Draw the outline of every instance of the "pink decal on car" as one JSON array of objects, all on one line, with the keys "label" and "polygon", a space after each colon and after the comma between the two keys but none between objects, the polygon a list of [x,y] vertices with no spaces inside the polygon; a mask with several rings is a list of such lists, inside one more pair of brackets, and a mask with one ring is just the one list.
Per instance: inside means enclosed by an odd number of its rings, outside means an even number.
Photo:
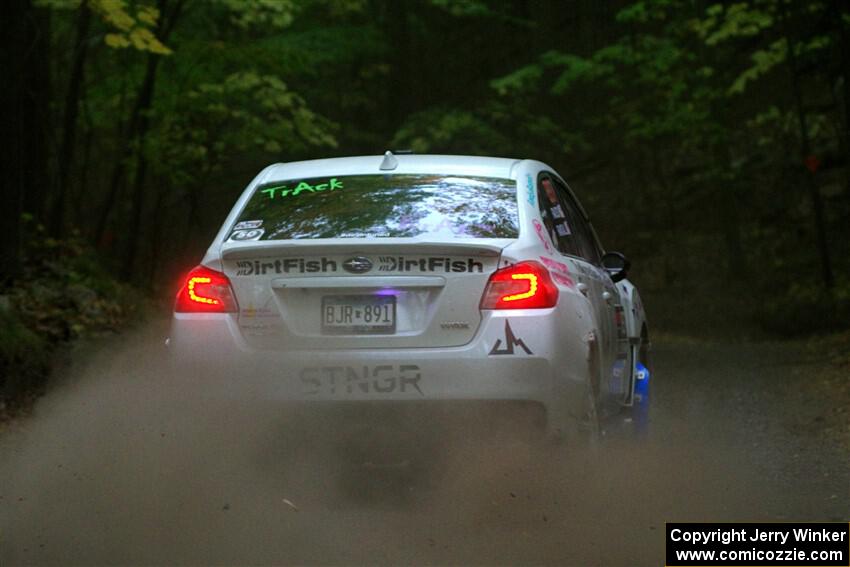
[{"label": "pink decal on car", "polygon": [[547,235],[543,226],[537,219],[533,219],[532,223],[538,236],[542,243],[547,253],[552,254],[553,250],[550,243]]},{"label": "pink decal on car", "polygon": [[572,287],[574,286],[574,282],[569,274],[569,269],[566,264],[544,257],[540,257],[541,260],[546,267],[550,269],[553,278],[564,285]]},{"label": "pink decal on car", "polygon": [[566,264],[547,258],[541,256],[541,261],[549,268],[567,275],[570,273],[568,268]]},{"label": "pink decal on car", "polygon": [[566,286],[570,287],[574,287],[574,282],[570,277],[560,273],[556,272],[552,272],[551,275],[554,280]]}]

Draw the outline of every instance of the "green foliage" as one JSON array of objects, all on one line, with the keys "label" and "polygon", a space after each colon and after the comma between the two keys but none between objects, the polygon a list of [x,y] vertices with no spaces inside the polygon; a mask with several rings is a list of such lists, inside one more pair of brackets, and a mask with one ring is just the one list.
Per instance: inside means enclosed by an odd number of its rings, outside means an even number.
[{"label": "green foliage", "polygon": [[103,266],[102,262],[77,233],[59,241],[47,236],[43,227],[28,220],[25,225],[27,240],[24,255],[24,272],[12,287],[2,290],[3,304],[0,309],[0,376],[7,377],[0,384],[0,398],[13,399],[40,387],[47,375],[51,353],[59,346],[73,340],[119,330],[142,317],[150,302],[138,291],[117,281]]},{"label": "green foliage", "polygon": [[784,336],[801,336],[816,333],[831,332],[847,329],[847,322],[850,318],[850,283],[843,281],[832,292],[826,292],[817,284],[796,282],[789,286],[784,293],[770,296],[760,307],[756,315],[758,323],[765,329],[773,333]]},{"label": "green foliage", "polygon": [[481,0],[429,0],[433,5],[445,10],[454,16],[486,16],[492,13],[490,8],[487,3]]},{"label": "green foliage", "polygon": [[[604,243],[625,250],[638,268],[634,275],[658,290],[694,285],[725,289],[726,279],[744,279],[767,302],[791,301],[785,290],[818,281],[810,182],[823,194],[830,247],[850,237],[846,153],[846,79],[838,43],[850,24],[846,6],[824,0],[743,0],[705,5],[684,0],[633,0],[613,5],[595,2],[547,3],[539,10],[495,0],[430,0],[422,3],[385,0],[212,0],[179,4],[174,0],[90,0],[93,11],[78,122],[69,219],[85,229],[102,216],[109,233],[99,244],[114,258],[123,255],[131,221],[141,215],[137,264],[153,282],[194,260],[246,181],[267,163],[336,155],[376,154],[391,146],[422,152],[497,155],[540,158],[565,173],[590,211]],[[61,117],[78,22],[78,0],[38,0],[52,13],[52,99],[47,130],[61,140]],[[813,179],[802,166],[800,120],[792,92],[792,77],[806,107],[807,149],[825,164]],[[151,60],[158,63],[150,107],[133,116]],[[129,127],[145,124],[145,135],[126,140]],[[850,260],[840,256],[835,271],[847,274]],[[173,31],[157,45],[151,40],[167,28]],[[169,50],[170,57],[148,57]],[[114,205],[105,205],[114,189]]]},{"label": "green foliage", "polygon": [[544,53],[541,57],[541,63],[546,66],[560,68],[560,74],[554,82],[551,88],[551,92],[556,95],[565,93],[570,89],[585,82],[594,81],[602,81],[610,83],[617,80],[614,74],[614,65],[619,60],[623,60],[623,56],[627,54],[620,45],[611,45],[600,51],[592,58],[585,58],[566,53],[552,52]]},{"label": "green foliage", "polygon": [[766,9],[764,4],[754,5],[745,2],[726,4],[715,4],[706,9],[706,19],[695,23],[695,29],[704,40],[707,45],[713,46],[730,39],[755,36],[772,27],[775,22],[774,10],[776,3],[770,3]]},{"label": "green foliage", "polygon": [[655,21],[662,21],[668,18],[668,9],[675,8],[679,3],[674,0],[648,0],[646,1],[638,1],[621,9],[615,16],[615,20],[620,23],[627,24],[645,24]]},{"label": "green foliage", "polygon": [[541,63],[536,63],[524,66],[502,77],[495,79],[490,82],[491,86],[501,95],[505,95],[512,92],[525,91],[536,89],[545,69]]},{"label": "green foliage", "polygon": [[28,327],[51,345],[94,333],[120,329],[122,325],[138,316],[145,303],[134,298],[136,292],[127,286],[119,283],[104,267],[91,248],[76,234],[61,240],[48,237],[41,226],[29,226],[28,240],[24,255],[25,267],[23,276],[8,293],[16,311]]},{"label": "green foliage", "polygon": [[766,75],[779,66],[788,62],[791,48],[797,58],[813,55],[817,56],[817,52],[831,48],[834,39],[829,35],[817,35],[813,37],[798,39],[799,21],[797,17],[801,12],[808,17],[825,17],[826,4],[820,0],[794,4],[790,4],[781,0],[760,0],[753,2],[743,2],[728,4],[716,4],[707,8],[705,19],[694,22],[693,28],[705,44],[712,47],[731,42],[759,40],[761,45],[750,54],[751,65],[738,74],[728,89],[728,94],[740,94],[744,92],[748,84]]},{"label": "green foliage", "polygon": [[105,34],[104,41],[109,47],[119,49],[132,47],[133,49],[163,55],[169,55],[173,52],[156,37],[155,33],[160,17],[158,9],[150,5],[142,4],[137,4],[135,14],[131,14],[127,0],[88,0],[88,4],[93,12],[102,17],[102,21],[113,30]]},{"label": "green foliage", "polygon": [[159,24],[160,16],[159,10],[150,3],[136,2],[131,3],[126,0],[36,0],[36,6],[61,11],[79,11],[84,1],[87,8],[97,15],[104,26],[103,40],[106,45],[115,49],[131,48],[138,51],[166,55],[172,54],[172,50],[162,43],[156,36],[156,30]]},{"label": "green foliage", "polygon": [[695,55],[683,41],[689,32],[686,25],[680,20],[669,16],[667,12],[675,7],[676,2],[639,2],[621,11],[616,18],[623,22],[643,23],[652,22],[653,29],[662,24],[661,33],[655,31],[632,33],[586,57],[571,53],[552,51],[543,53],[536,62],[490,83],[502,95],[513,92],[537,90],[543,77],[553,77],[548,88],[552,96],[567,97],[581,89],[590,88],[600,95],[606,111],[591,113],[582,130],[598,127],[609,129],[615,125],[603,117],[616,117],[616,126],[625,139],[639,143],[643,141],[679,135],[704,125],[708,119],[708,106],[719,94],[708,82],[714,71],[709,67],[694,67]]},{"label": "green foliage", "polygon": [[337,143],[333,133],[334,125],[308,108],[303,98],[290,90],[286,84],[276,76],[245,71],[229,75],[221,82],[201,84],[181,98],[176,112],[169,114],[161,123],[161,135],[157,138],[158,144],[149,144],[148,149],[156,169],[179,185],[195,188],[195,178],[221,171],[230,155],[248,152],[267,153],[273,161],[284,152],[302,151],[310,147],[335,147]]},{"label": "green foliage", "polygon": [[262,28],[285,28],[291,24],[299,7],[299,3],[289,0],[217,0],[229,10],[231,22],[241,28],[257,27]]},{"label": "green foliage", "polygon": [[22,395],[39,387],[43,384],[49,368],[49,349],[46,341],[27,326],[16,312],[9,307],[0,307],[0,400],[3,404],[20,399]]},{"label": "green foliage", "polygon": [[[820,1],[801,3],[766,0],[711,5],[702,16],[694,12],[692,3],[674,0],[648,0],[629,3],[611,19],[620,24],[619,32],[590,53],[575,44],[572,49],[547,50],[489,83],[502,99],[544,110],[585,142],[570,146],[569,163],[593,162],[600,153],[608,157],[607,165],[583,180],[584,189],[602,212],[603,241],[605,229],[623,236],[646,266],[646,282],[663,290],[698,277],[755,278],[748,284],[759,288],[758,321],[766,328],[787,334],[799,319],[802,333],[847,323],[847,317],[826,315],[846,312],[840,289],[831,295],[816,283],[819,270],[814,252],[811,199],[800,157],[800,121],[789,92],[789,56],[793,55],[801,67],[820,71],[805,75],[804,95],[821,103],[817,111],[807,111],[806,121],[810,150],[820,156],[841,154],[840,114],[829,110],[830,88],[845,79],[822,81],[822,75],[836,69],[834,61],[836,30],[824,27],[826,4]],[[829,194],[835,196],[826,217],[829,235],[848,234],[841,210],[849,212],[839,199],[847,194],[846,172],[833,182]],[[705,274],[706,264],[716,268]],[[641,234],[647,235],[645,250]]]},{"label": "green foliage", "polygon": [[786,39],[782,38],[777,40],[770,44],[767,48],[758,50],[751,55],[753,65],[740,74],[729,88],[729,94],[741,93],[745,90],[747,83],[755,80],[769,72],[776,66],[785,62],[787,57],[788,47],[788,43]]},{"label": "green foliage", "polygon": [[508,141],[484,119],[472,112],[446,109],[432,109],[411,116],[396,134],[392,142],[393,147],[408,148],[417,153],[445,152],[450,153],[485,154],[494,146],[508,146]]},{"label": "green foliage", "polygon": [[226,123],[225,133],[233,138],[233,148],[242,151],[259,147],[271,153],[278,153],[284,149],[302,148],[306,145],[335,146],[336,142],[330,132],[330,123],[309,110],[303,98],[289,90],[286,84],[274,75],[260,75],[253,72],[240,72],[229,75],[221,83],[203,83],[187,95],[192,107],[207,114],[202,119],[208,123]]}]

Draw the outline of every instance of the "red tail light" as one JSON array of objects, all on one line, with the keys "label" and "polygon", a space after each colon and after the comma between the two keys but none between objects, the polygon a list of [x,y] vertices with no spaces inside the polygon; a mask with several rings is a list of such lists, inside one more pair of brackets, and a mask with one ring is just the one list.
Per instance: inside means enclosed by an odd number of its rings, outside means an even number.
[{"label": "red tail light", "polygon": [[175,312],[198,312],[217,313],[234,312],[238,309],[230,282],[225,274],[199,265],[187,275],[183,285],[177,295],[175,306]]},{"label": "red tail light", "polygon": [[558,299],[558,290],[546,268],[538,262],[532,261],[525,261],[496,271],[491,276],[485,289],[480,305],[480,309],[515,309],[546,308],[555,306]]}]

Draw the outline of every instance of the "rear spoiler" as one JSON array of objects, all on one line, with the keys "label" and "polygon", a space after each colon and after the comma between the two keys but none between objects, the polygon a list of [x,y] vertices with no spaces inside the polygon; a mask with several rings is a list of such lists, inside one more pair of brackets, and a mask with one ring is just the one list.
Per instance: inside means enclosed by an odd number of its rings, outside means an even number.
[{"label": "rear spoiler", "polygon": [[327,239],[281,240],[238,242],[226,242],[222,244],[221,253],[222,259],[250,256],[258,257],[269,256],[298,256],[313,252],[325,255],[366,253],[381,254],[397,254],[401,252],[408,254],[437,255],[475,255],[492,257],[499,256],[504,248],[515,241],[514,239],[475,239],[474,243],[467,241],[429,241],[406,238],[361,239]]}]

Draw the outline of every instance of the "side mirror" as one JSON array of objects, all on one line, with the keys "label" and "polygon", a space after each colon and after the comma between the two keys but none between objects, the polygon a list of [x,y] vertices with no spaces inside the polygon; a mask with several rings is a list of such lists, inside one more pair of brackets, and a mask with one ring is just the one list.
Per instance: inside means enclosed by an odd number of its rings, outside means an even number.
[{"label": "side mirror", "polygon": [[626,278],[630,267],[630,262],[622,253],[616,252],[607,252],[602,258],[602,265],[611,278],[614,283],[618,282]]}]

